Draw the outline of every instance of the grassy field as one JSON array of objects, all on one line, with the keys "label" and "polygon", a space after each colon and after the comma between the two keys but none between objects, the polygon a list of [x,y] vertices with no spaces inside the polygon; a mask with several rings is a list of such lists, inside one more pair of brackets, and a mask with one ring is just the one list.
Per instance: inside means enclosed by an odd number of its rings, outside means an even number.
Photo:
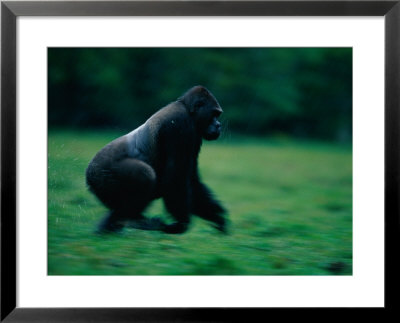
[{"label": "grassy field", "polygon": [[[352,274],[352,157],[351,148],[332,144],[238,138],[223,138],[216,142],[204,143],[199,162],[202,178],[212,189],[228,210],[230,219],[229,236],[219,233],[203,220],[194,217],[190,230],[182,235],[167,235],[163,233],[126,229],[120,234],[100,236],[93,233],[97,224],[106,210],[87,190],[84,177],[86,166],[97,151],[108,142],[120,134],[115,133],[76,132],[71,131],[50,131],[48,145],[48,274],[53,275],[348,275]],[[168,218],[161,201],[155,201],[145,213],[150,216],[160,215]]]}]

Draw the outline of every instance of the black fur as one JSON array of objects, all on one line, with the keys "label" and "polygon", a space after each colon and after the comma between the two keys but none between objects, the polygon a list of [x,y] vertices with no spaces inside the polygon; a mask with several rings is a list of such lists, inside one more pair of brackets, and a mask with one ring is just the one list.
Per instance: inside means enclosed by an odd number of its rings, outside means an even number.
[{"label": "black fur", "polygon": [[[86,175],[88,187],[110,211],[100,224],[98,232],[113,232],[121,230],[128,220],[133,227],[146,230],[159,230],[169,233],[184,233],[190,224],[190,214],[194,214],[213,223],[218,230],[226,232],[225,210],[213,197],[211,192],[200,180],[197,163],[198,156],[203,138],[207,140],[214,140],[219,137],[221,125],[217,119],[223,111],[214,96],[204,87],[196,86],[188,91],[180,98],[158,111],[141,126],[130,133],[114,140],[97,153],[87,168]],[[165,207],[175,220],[172,224],[166,224],[159,219],[147,219],[141,214],[152,200],[162,197],[164,201]]]}]

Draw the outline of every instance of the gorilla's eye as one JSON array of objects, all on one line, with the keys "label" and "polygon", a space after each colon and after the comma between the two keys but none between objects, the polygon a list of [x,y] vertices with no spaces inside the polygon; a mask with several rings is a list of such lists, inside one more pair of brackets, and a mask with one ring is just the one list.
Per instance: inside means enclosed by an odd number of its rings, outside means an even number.
[{"label": "gorilla's eye", "polygon": [[199,108],[205,104],[204,101],[200,100],[200,101],[195,102],[194,106],[195,108]]}]

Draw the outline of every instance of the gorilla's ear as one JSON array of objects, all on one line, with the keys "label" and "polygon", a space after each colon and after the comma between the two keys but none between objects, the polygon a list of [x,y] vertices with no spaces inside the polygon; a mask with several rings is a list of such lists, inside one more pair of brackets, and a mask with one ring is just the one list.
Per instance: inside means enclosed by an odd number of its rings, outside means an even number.
[{"label": "gorilla's ear", "polygon": [[201,106],[205,103],[208,96],[210,96],[209,91],[204,87],[199,85],[194,87],[190,89],[181,97],[177,100],[184,104],[188,110],[190,114],[192,114]]}]

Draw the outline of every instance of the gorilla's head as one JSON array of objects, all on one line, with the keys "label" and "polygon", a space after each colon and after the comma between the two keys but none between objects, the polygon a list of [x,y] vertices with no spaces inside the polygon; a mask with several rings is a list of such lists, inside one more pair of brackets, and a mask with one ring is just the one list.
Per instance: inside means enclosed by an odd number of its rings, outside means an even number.
[{"label": "gorilla's head", "polygon": [[204,86],[195,86],[186,92],[179,100],[184,104],[195,121],[195,123],[198,133],[206,140],[215,140],[220,136],[221,130],[221,123],[217,120],[223,111],[216,99]]}]

